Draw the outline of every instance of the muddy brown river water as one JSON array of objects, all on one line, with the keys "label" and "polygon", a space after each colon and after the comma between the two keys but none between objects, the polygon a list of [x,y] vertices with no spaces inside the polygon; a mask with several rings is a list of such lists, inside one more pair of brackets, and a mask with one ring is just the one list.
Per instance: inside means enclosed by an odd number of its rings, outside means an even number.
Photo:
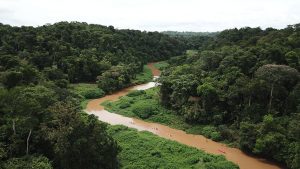
[{"label": "muddy brown river water", "polygon": [[[148,131],[153,133],[161,137],[179,142],[180,143],[203,150],[208,153],[214,154],[223,155],[229,160],[237,164],[242,169],[277,169],[282,168],[275,164],[264,159],[250,156],[244,153],[240,150],[236,148],[232,148],[228,147],[224,144],[216,142],[199,135],[188,134],[183,131],[171,128],[167,126],[155,123],[147,122],[138,119],[126,117],[124,116],[106,111],[103,106],[99,105],[103,102],[107,100],[115,101],[120,97],[125,95],[129,92],[133,90],[145,90],[156,86],[157,84],[154,82],[149,82],[149,83],[138,85],[123,89],[110,95],[108,95],[102,98],[91,100],[88,104],[86,110],[87,114],[93,114],[97,116],[99,120],[108,123],[112,125],[122,125],[134,128],[140,131]],[[149,63],[148,66],[152,71],[154,78],[159,76],[160,72],[153,65],[153,63]]]}]

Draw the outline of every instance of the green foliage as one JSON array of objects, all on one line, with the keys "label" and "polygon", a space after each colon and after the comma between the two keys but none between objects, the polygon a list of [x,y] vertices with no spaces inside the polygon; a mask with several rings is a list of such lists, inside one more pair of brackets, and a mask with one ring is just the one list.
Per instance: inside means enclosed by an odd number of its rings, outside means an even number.
[{"label": "green foliage", "polygon": [[55,79],[54,84],[60,88],[67,88],[69,84],[69,81],[65,79],[58,79],[60,80],[56,80]]},{"label": "green foliage", "polygon": [[146,100],[144,101],[139,101],[132,105],[132,109],[133,113],[134,113],[139,117],[143,119],[146,119],[157,113],[157,110],[155,106],[151,101]]},{"label": "green foliage", "polygon": [[50,161],[46,157],[40,156],[36,157],[32,156],[28,157],[20,158],[14,158],[10,159],[3,164],[3,169],[51,169],[53,168]]},{"label": "green foliage", "polygon": [[104,106],[110,110],[114,111],[115,112],[120,113],[127,116],[137,117],[143,119],[147,119],[153,116],[158,114],[158,109],[159,111],[158,105],[159,107],[158,102],[153,99],[152,100],[152,95],[151,93],[147,93],[143,91],[136,90],[131,92],[126,96],[121,97],[119,101],[115,102],[113,102],[103,103]]},{"label": "green foliage", "polygon": [[[59,102],[48,108],[49,113],[53,114],[52,118],[47,121],[42,131],[46,134],[47,132],[46,140],[50,142],[53,147],[54,155],[59,159],[55,164],[58,168],[73,169],[78,169],[87,167],[92,169],[101,168],[117,168],[118,165],[116,157],[118,152],[118,148],[115,142],[106,132],[106,124],[101,122],[94,116],[89,116],[82,120],[80,115],[73,106],[68,103],[59,103]],[[93,163],[89,162],[92,158]]]},{"label": "green foliage", "polygon": [[145,65],[143,66],[143,70],[142,72],[137,74],[135,78],[133,79],[132,83],[135,84],[141,84],[149,82],[153,79],[153,76],[151,70],[147,67],[149,66]]},{"label": "green foliage", "polygon": [[2,73],[1,77],[2,75],[1,81],[5,87],[9,89],[14,87],[18,85],[22,85],[37,84],[40,78],[40,74],[39,73],[34,67],[28,66],[25,65],[25,66],[18,68],[18,70],[8,70]]},{"label": "green foliage", "polygon": [[294,68],[299,70],[300,68],[299,69],[300,64],[299,66],[300,62],[300,57],[296,52],[292,51],[291,51],[285,54],[285,56],[286,60],[288,64],[289,65]]},{"label": "green foliage", "polygon": [[129,97],[132,97],[139,96],[147,93],[143,90],[135,90],[130,92],[126,95]]},{"label": "green foliage", "polygon": [[97,89],[93,90],[88,90],[85,92],[81,94],[87,99],[90,99],[99,98],[103,96],[104,94],[104,92],[100,89]]},{"label": "green foliage", "polygon": [[179,36],[189,37],[200,36],[214,36],[218,34],[218,32],[190,32],[186,31],[182,32],[174,31],[164,31],[161,33],[166,34],[172,36],[176,36],[174,37]]},{"label": "green foliage", "polygon": [[[74,22],[62,22],[38,27],[16,27],[0,24],[0,134],[0,163],[7,168],[107,168],[118,168],[118,146],[106,131],[105,125],[92,116],[82,116],[79,105],[84,99],[101,97],[104,93],[110,93],[135,83],[141,83],[149,80],[150,74],[146,68],[142,74],[144,64],[151,61],[167,60],[172,56],[179,56],[169,59],[159,81],[161,85],[157,95],[157,89],[131,94],[114,103],[105,103],[108,108],[129,116],[138,117],[209,136],[214,139],[238,143],[243,150],[277,160],[284,163],[292,169],[299,169],[300,153],[299,134],[300,86],[299,79],[300,33],[299,24],[289,26],[282,30],[253,28],[229,29],[212,36],[180,36],[172,37],[156,32],[144,32],[132,30],[118,30],[112,27]],[[165,168],[175,168],[181,165],[184,169],[187,163],[198,168],[236,168],[219,157],[191,155],[187,153],[188,159],[171,158],[165,158],[164,152],[151,146],[151,151],[144,156],[125,156],[125,160],[142,159],[142,162],[131,165],[125,162],[127,168],[156,168],[161,165]],[[97,85],[73,86],[68,83],[93,82],[97,81]],[[126,140],[126,144],[141,147],[137,142]],[[180,57],[184,50],[189,48],[194,50]],[[132,133],[128,135],[124,131],[124,138],[129,139]],[[123,134],[113,132],[116,139]],[[161,164],[166,159],[173,163]],[[179,149],[171,147],[168,153]],[[168,145],[163,145],[162,150]],[[155,147],[159,144],[155,142]]]},{"label": "green foliage", "polygon": [[48,67],[44,69],[43,72],[44,73],[46,78],[53,81],[56,80],[66,79],[67,77],[67,75],[62,72],[62,70],[56,68],[52,68]]},{"label": "green foliage", "polygon": [[85,98],[84,100],[80,102],[80,107],[84,110],[85,109],[87,105],[90,100],[91,99],[86,100]]},{"label": "green foliage", "polygon": [[217,141],[221,139],[221,136],[219,132],[215,127],[211,126],[207,126],[203,127],[202,131],[203,135],[207,136],[213,140]]},{"label": "green foliage", "polygon": [[240,125],[240,134],[239,132],[240,137],[239,144],[241,149],[249,152],[253,150],[256,143],[256,138],[258,134],[258,130],[256,125],[255,124],[251,124],[248,122],[242,122]]},{"label": "green foliage", "polygon": [[166,32],[161,32],[163,33],[172,36],[170,37],[174,37],[179,40],[183,43],[182,46],[183,46],[187,49],[198,49],[203,47],[207,41],[212,41],[214,37],[215,37],[220,33],[218,32],[184,32],[168,31],[164,31]]},{"label": "green foliage", "polygon": [[2,78],[2,82],[6,88],[11,88],[16,86],[22,79],[22,74],[19,72],[13,71],[9,71],[11,72],[6,72],[6,73],[1,76],[3,76]]},{"label": "green foliage", "polygon": [[233,169],[238,168],[238,166],[226,160],[223,156],[219,156],[207,154],[200,150],[183,145],[179,143],[158,137],[148,132],[137,132],[136,130],[121,126],[111,126],[108,131],[112,134],[113,138],[117,140],[118,144],[122,147],[122,151],[120,152],[119,157],[122,168],[170,168],[174,169],[189,168],[208,168],[215,169],[213,168],[229,169],[227,168]]},{"label": "green foliage", "polygon": [[[172,111],[171,111],[160,105],[158,98],[159,98],[158,94],[159,88],[155,88],[147,89],[146,91],[142,91],[136,90],[129,93],[125,96],[121,97],[118,101],[112,102],[106,102],[101,104],[107,109],[115,113],[118,113],[122,115],[131,117],[140,118],[147,121],[164,124],[169,126],[175,128],[186,131],[188,133],[199,134],[203,135],[208,138],[215,140],[220,140],[222,136],[216,127],[203,125],[190,124],[186,121],[180,115],[176,114]],[[150,114],[147,112],[151,112]]]},{"label": "green foliage", "polygon": [[[74,169],[79,168],[100,168],[118,168],[117,158],[118,148],[115,142],[106,132],[106,125],[100,122],[93,116],[83,119],[80,113],[79,100],[71,92],[64,88],[59,88],[51,83],[45,83],[45,85],[40,85],[29,87],[16,87],[9,90],[0,88],[0,130],[1,134],[0,143],[0,163],[5,168],[46,168],[70,168]],[[34,154],[36,156],[44,156],[48,158],[42,158],[28,157]]]},{"label": "green foliage", "polygon": [[287,161],[288,167],[298,169],[296,168],[300,168],[300,142],[298,141],[299,142],[294,142],[290,143],[289,147],[288,148],[289,153],[290,151],[290,155],[288,156],[287,157]]},{"label": "green foliage", "polygon": [[99,88],[103,89],[106,93],[110,93],[119,89],[121,89],[130,85],[131,84],[131,80],[133,77],[135,69],[138,69],[134,67],[136,66],[131,67],[130,65],[117,65],[119,66],[114,66],[112,67],[101,75],[97,77],[97,81]]},{"label": "green foliage", "polygon": [[154,67],[162,71],[162,70],[166,69],[169,65],[167,61],[159,61],[161,62],[154,63]]},{"label": "green foliage", "polygon": [[98,88],[96,84],[78,83],[80,84],[73,84],[70,86],[73,91],[78,94],[82,96],[86,99],[93,99],[103,97],[105,93],[104,92],[104,91]]},{"label": "green foliage", "polygon": [[187,56],[193,56],[197,54],[199,52],[196,50],[187,50],[186,53]]},{"label": "green foliage", "polygon": [[130,107],[130,103],[128,102],[123,101],[125,102],[120,102],[119,107],[119,108],[124,109]]},{"label": "green foliage", "polygon": [[[120,30],[110,27],[99,25],[76,22],[61,22],[51,25],[49,24],[35,28],[30,26],[14,27],[7,25],[0,24],[0,33],[1,31],[0,44],[1,51],[0,58],[0,71],[8,71],[4,75],[3,82],[8,89],[20,84],[35,84],[42,78],[53,81],[58,80],[65,79],[72,83],[89,82],[96,82],[97,76],[108,75],[113,66],[124,65],[130,70],[130,77],[126,77],[120,69],[120,73],[125,77],[112,78],[111,81],[116,81],[108,84],[118,83],[122,87],[128,85],[127,78],[132,80],[136,77],[134,83],[143,83],[151,79],[149,70],[145,70],[143,74],[136,75],[142,71],[144,63],[151,61],[165,60],[173,56],[183,53],[184,49],[181,45],[180,41],[163,34],[156,32],[144,32],[136,30]],[[104,91],[108,92],[104,87]]]},{"label": "green foliage", "polygon": [[[161,104],[180,115],[192,124],[213,126],[217,133],[213,133],[218,139],[235,144],[245,151],[258,154],[285,164],[292,168],[300,166],[295,162],[298,157],[297,147],[299,140],[294,118],[298,117],[300,105],[299,98],[299,84],[300,80],[299,67],[299,23],[280,30],[272,29],[261,30],[260,28],[252,28],[230,29],[221,32],[214,37],[209,37],[205,39],[198,39],[198,44],[190,45],[194,50],[196,45],[198,50],[190,51],[186,54],[169,60],[170,66],[162,72],[159,82],[161,83],[159,96]],[[294,147],[293,151],[287,147]]]}]

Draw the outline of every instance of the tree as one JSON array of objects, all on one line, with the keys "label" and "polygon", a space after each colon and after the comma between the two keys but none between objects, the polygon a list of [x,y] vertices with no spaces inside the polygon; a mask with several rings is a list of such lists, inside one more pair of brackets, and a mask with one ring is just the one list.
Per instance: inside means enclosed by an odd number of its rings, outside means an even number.
[{"label": "tree", "polygon": [[199,94],[201,98],[200,101],[201,99],[202,104],[202,108],[206,110],[210,110],[212,105],[218,100],[218,97],[216,89],[212,86],[213,85],[209,83],[205,83],[203,84],[198,86],[197,89],[197,94]]},{"label": "tree", "polygon": [[269,103],[268,108],[268,112],[270,112],[272,107],[272,103],[273,97],[274,87],[276,87],[276,85],[282,85],[287,88],[290,88],[296,84],[299,78],[299,72],[295,69],[285,65],[265,65],[261,67],[256,71],[256,76],[259,80],[260,79],[267,81],[270,85]]},{"label": "tree", "polygon": [[116,143],[106,132],[106,124],[99,122],[95,116],[89,116],[83,122],[78,111],[71,103],[65,102],[57,102],[47,110],[53,115],[43,126],[43,134],[53,147],[55,158],[54,163],[56,167],[68,169],[74,169],[89,168],[93,169],[102,168],[117,168],[118,164],[117,159],[118,147]]},{"label": "tree", "polygon": [[21,82],[22,78],[22,74],[21,72],[13,71],[8,71],[10,72],[5,72],[2,78],[2,80],[1,80],[5,87],[9,89],[14,87]]},{"label": "tree", "polygon": [[241,122],[240,127],[240,131],[239,136],[240,134],[239,146],[240,146],[242,150],[249,152],[253,152],[252,151],[256,143],[256,139],[258,134],[258,129],[256,125],[248,122]]},{"label": "tree", "polygon": [[299,70],[299,65],[300,59],[298,54],[297,56],[297,53],[293,51],[291,51],[287,53],[286,52],[285,57],[287,62],[289,66]]},{"label": "tree", "polygon": [[130,84],[132,77],[133,79],[133,75],[132,68],[135,66],[127,65],[129,66],[121,65],[117,65],[119,66],[114,66],[97,77],[97,81],[100,89],[103,89],[104,91],[109,93],[110,92],[115,91],[118,89],[124,88]]},{"label": "tree", "polygon": [[28,157],[18,158],[14,158],[10,159],[3,164],[3,169],[31,169],[35,168],[42,169],[52,169],[52,166],[50,161],[46,157],[40,156],[36,157],[32,156],[26,156]]}]

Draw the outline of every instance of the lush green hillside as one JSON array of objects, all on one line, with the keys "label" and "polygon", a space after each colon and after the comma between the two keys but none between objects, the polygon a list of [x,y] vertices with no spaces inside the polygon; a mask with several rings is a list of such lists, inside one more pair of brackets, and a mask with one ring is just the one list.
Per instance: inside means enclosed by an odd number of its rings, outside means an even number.
[{"label": "lush green hillside", "polygon": [[[120,109],[122,113],[150,120],[201,133],[206,132],[210,137],[236,144],[243,150],[285,163],[291,169],[300,169],[300,113],[300,86],[299,82],[300,58],[300,25],[294,25],[281,30],[272,29],[248,28],[225,30],[214,36],[171,37],[157,32],[144,32],[132,30],[119,30],[112,27],[74,22],[61,22],[56,24],[37,27],[16,27],[0,24],[0,168],[8,169],[15,168],[54,168],[75,169],[118,168],[120,159],[129,169],[131,160],[140,156],[130,156],[124,151],[145,144],[145,149],[135,149],[146,156],[137,163],[145,168],[145,161],[156,159],[159,154],[171,163],[164,165],[160,159],[157,164],[164,167],[173,167],[175,161],[184,168],[190,166],[202,168],[221,168],[225,166],[235,167],[221,157],[206,155],[199,151],[171,142],[171,148],[181,147],[185,154],[191,153],[194,155],[186,161],[179,159],[180,153],[170,154],[161,143],[159,150],[152,154],[147,151],[162,142],[167,143],[163,140],[150,135],[118,127],[107,130],[107,126],[94,117],[82,113],[81,101],[105,95],[134,83],[141,83],[149,80],[149,70],[143,68],[145,63],[150,61],[169,60],[161,64],[155,65],[163,70],[160,80],[161,86],[158,94],[151,93],[131,93],[115,104],[111,104],[111,108]],[[194,49],[184,54],[186,48]],[[126,147],[120,154],[120,146]],[[138,140],[136,145],[134,141],[128,139]],[[82,84],[88,82],[94,84]]]},{"label": "lush green hillside", "polygon": [[0,24],[0,70],[3,83],[8,89],[18,85],[36,84],[42,80],[50,80],[63,85],[67,82],[94,82],[98,80],[100,85],[105,92],[110,92],[124,87],[130,84],[137,74],[143,70],[143,65],[150,61],[165,60],[183,52],[183,46],[180,41],[163,34],[156,32],[144,32],[133,30],[119,30],[115,29],[111,26],[91,25],[85,23],[71,22],[61,22],[51,25],[46,25],[39,27],[12,27],[8,25]]},{"label": "lush green hillside", "polygon": [[[106,131],[106,125],[99,121],[93,116],[87,116],[81,112],[88,99],[96,98],[134,83],[142,83],[151,80],[151,72],[143,67],[149,61],[165,60],[171,56],[177,55],[182,53],[180,42],[175,39],[157,32],[144,32],[132,30],[119,30],[105,26],[74,22],[62,22],[51,25],[46,25],[38,27],[16,27],[0,24],[0,168],[8,169],[51,168],[77,169],[87,168],[91,169],[106,168],[119,168],[117,156],[119,148],[113,138]],[[93,84],[83,83],[88,82]]]},{"label": "lush green hillside", "polygon": [[280,30],[273,29],[247,28],[227,30],[221,32],[215,38],[211,38],[203,43],[197,53],[190,53],[169,60],[169,68],[165,69],[159,80],[161,84],[160,90],[161,102],[166,108],[174,110],[191,124],[204,125],[214,125],[223,140],[230,142],[236,142],[242,150],[274,159],[285,164],[290,168],[300,168],[300,125],[300,73],[300,24]]}]

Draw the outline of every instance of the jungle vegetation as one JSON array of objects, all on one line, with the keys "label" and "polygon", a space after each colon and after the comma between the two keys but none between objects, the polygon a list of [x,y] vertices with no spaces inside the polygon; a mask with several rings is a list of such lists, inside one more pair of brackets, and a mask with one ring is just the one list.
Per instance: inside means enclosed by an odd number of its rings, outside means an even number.
[{"label": "jungle vegetation", "polygon": [[120,164],[117,155],[120,151],[120,147],[107,131],[107,125],[97,120],[95,116],[89,116],[82,112],[82,108],[88,99],[93,99],[135,83],[143,83],[151,79],[151,72],[144,68],[144,64],[151,61],[164,60],[180,54],[184,51],[180,41],[158,32],[144,32],[133,30],[118,30],[111,26],[106,26],[75,22],[60,22],[52,25],[48,24],[38,27],[32,27],[28,26],[16,27],[0,23],[0,168],[9,169],[25,169],[33,168],[48,169],[53,168],[74,169],[119,168]]},{"label": "jungle vegetation", "polygon": [[295,169],[300,168],[300,92],[300,24],[295,24],[280,30],[270,28],[263,30],[259,28],[247,28],[224,30],[214,37],[208,37],[196,47],[196,52],[191,52],[181,56],[172,58],[168,61],[169,65],[163,72],[159,82],[161,83],[159,95],[161,104],[182,117],[190,124],[199,125],[213,125],[220,135],[219,139],[234,143],[244,151],[272,159],[285,164],[290,168]]}]

